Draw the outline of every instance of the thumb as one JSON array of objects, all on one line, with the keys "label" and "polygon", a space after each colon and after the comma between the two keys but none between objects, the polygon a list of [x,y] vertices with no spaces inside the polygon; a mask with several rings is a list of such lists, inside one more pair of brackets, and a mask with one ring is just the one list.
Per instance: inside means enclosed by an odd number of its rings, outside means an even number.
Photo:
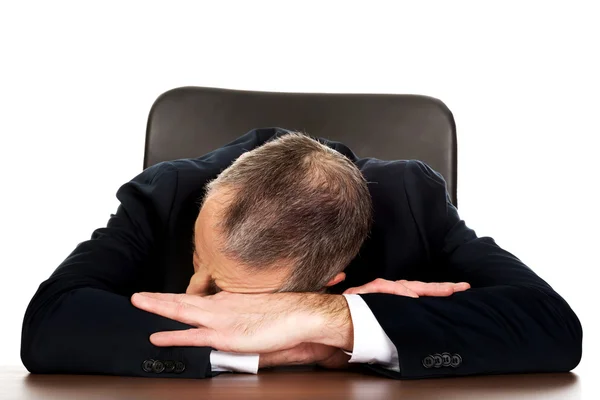
[{"label": "thumb", "polygon": [[195,273],[191,278],[188,286],[186,290],[186,294],[203,295],[207,295],[208,291],[210,279],[208,275],[199,273]]}]

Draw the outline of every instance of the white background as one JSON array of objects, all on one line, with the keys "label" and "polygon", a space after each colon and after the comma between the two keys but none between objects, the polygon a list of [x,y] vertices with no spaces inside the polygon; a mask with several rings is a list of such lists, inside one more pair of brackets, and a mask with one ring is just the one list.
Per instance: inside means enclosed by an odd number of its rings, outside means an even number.
[{"label": "white background", "polygon": [[492,235],[500,245],[520,257],[567,299],[582,321],[584,329],[584,359],[577,372],[592,371],[600,355],[598,309],[598,199],[599,71],[599,15],[590,2],[551,2],[413,1],[408,4],[305,1],[269,2],[126,2],[2,1],[0,7],[0,211],[0,266],[2,273],[0,300],[0,365],[19,365],[20,328],[25,308],[37,288],[81,240],[87,240],[94,229],[104,225],[117,206],[116,189],[141,171],[146,118],[155,97],[170,88],[189,85],[272,91],[404,93],[426,94],[442,99],[455,114],[459,143],[459,200],[461,216],[481,235]]}]

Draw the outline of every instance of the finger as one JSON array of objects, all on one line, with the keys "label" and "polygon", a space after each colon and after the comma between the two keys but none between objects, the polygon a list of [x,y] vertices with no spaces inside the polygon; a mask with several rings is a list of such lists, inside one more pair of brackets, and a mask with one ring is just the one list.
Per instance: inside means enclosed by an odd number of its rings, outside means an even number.
[{"label": "finger", "polygon": [[393,281],[386,280],[381,278],[378,278],[364,285],[347,289],[343,294],[356,294],[379,293],[383,293],[403,295],[410,295],[410,297],[417,297],[419,296],[410,289],[404,286]]},{"label": "finger", "polygon": [[379,278],[373,281],[361,286],[349,289],[344,292],[346,294],[357,294],[380,293],[394,294],[397,295],[418,298],[418,294],[411,289],[407,287],[400,283]]},{"label": "finger", "polygon": [[366,289],[364,288],[369,288],[372,283],[373,282],[370,282],[366,284],[361,286],[349,288],[344,291],[343,294],[358,294],[360,291]]},{"label": "finger", "polygon": [[[152,297],[137,293],[132,296],[131,300],[134,306],[143,310],[171,319],[194,326],[201,325],[205,325],[210,314],[203,309],[182,301],[163,300],[164,296]],[[181,294],[179,298],[183,299],[186,295]]]},{"label": "finger", "polygon": [[182,298],[182,294],[178,293],[170,293],[148,292],[139,292],[136,294],[143,296],[166,301],[178,301]]},{"label": "finger", "polygon": [[174,293],[147,292],[138,292],[139,295],[165,301],[178,302],[184,302],[196,306],[200,306],[203,304],[203,300],[199,300],[202,296],[192,294]]},{"label": "finger", "polygon": [[197,273],[192,276],[186,290],[186,294],[204,295],[208,292],[210,281],[210,276],[206,274],[201,274]]},{"label": "finger", "polygon": [[433,283],[417,281],[411,281],[401,280],[397,282],[399,282],[417,293],[422,296],[448,296],[454,293],[453,284],[446,282],[435,282]]},{"label": "finger", "polygon": [[250,353],[254,354],[258,352],[256,347],[251,343],[244,345],[237,342],[234,337],[225,336],[216,332],[215,330],[205,327],[199,327],[185,330],[157,332],[150,336],[151,343],[157,346],[164,347],[176,346],[199,347],[211,347],[219,351],[233,352],[238,353]]},{"label": "finger", "polygon": [[440,297],[449,296],[458,291],[463,291],[471,287],[465,282],[458,283],[448,282],[430,282],[412,281],[400,280],[398,282],[409,288],[421,296],[433,296]]},{"label": "finger", "polygon": [[470,284],[466,282],[458,282],[460,283],[456,283],[454,287],[454,292],[459,292],[467,290],[471,288]]},{"label": "finger", "polygon": [[[168,331],[158,332],[151,335],[150,338],[151,343],[159,347],[182,346],[202,347],[205,346],[218,348],[214,345],[214,330],[203,328],[193,328],[195,329],[190,329],[174,331]],[[228,349],[219,348],[217,349],[223,351],[228,351]]]},{"label": "finger", "polygon": [[348,289],[343,292],[343,294],[357,294],[364,293],[367,291],[371,290],[375,290],[375,281],[371,281],[366,284],[356,287],[353,287]]},{"label": "finger", "polygon": [[385,284],[384,282],[391,282],[381,278],[378,278],[365,284],[357,287],[350,288],[343,292],[345,294],[362,294],[370,292],[368,291],[373,291]]}]

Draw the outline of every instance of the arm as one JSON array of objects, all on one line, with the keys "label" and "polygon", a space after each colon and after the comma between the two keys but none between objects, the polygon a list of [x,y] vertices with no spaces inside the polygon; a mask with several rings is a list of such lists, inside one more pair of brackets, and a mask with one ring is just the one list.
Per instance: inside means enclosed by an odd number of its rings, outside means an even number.
[{"label": "arm", "polygon": [[254,354],[223,352],[213,350],[210,357],[213,371],[227,371],[252,373],[256,374],[259,368],[287,365],[308,364],[315,363],[332,368],[344,368],[349,363],[376,363],[386,368],[398,371],[398,357],[396,349],[381,327],[364,301],[358,295],[348,294],[345,297],[351,317],[353,329],[353,345],[352,352],[344,352],[347,356],[340,354],[342,350],[325,345],[319,346],[305,343],[293,349],[288,349],[280,352],[260,355]]},{"label": "arm", "polygon": [[[207,347],[159,348],[151,344],[147,338],[155,331],[188,329],[188,325],[140,310],[130,305],[129,296],[137,290],[156,285],[153,258],[157,253],[161,235],[169,216],[177,185],[177,170],[168,163],[162,163],[149,168],[119,189],[117,196],[121,203],[116,213],[112,215],[106,227],[95,231],[90,240],[80,243],[72,253],[39,288],[29,305],[24,318],[21,347],[21,358],[28,370],[34,373],[86,373],[119,375],[202,378],[211,375],[209,356],[211,349]],[[162,373],[151,372],[152,363],[145,360],[155,360],[181,362],[186,369],[169,372],[169,363]]]},{"label": "arm", "polygon": [[[545,282],[513,255],[502,249],[489,237],[479,238],[459,217],[447,194],[443,178],[423,163],[411,160],[405,168],[405,188],[411,211],[423,242],[427,244],[432,261],[439,270],[440,280],[469,282],[473,288],[446,298],[424,297],[416,299],[379,293],[361,295],[398,350],[401,373],[396,373],[373,366],[378,371],[394,378],[414,378],[457,375],[557,371],[568,371],[576,367],[581,357],[582,330],[579,320],[564,300]],[[457,356],[440,366],[438,361],[443,353]]]},{"label": "arm", "polygon": [[371,364],[377,364],[384,368],[399,372],[399,367],[398,354],[394,345],[379,324],[372,312],[361,297],[355,294],[344,294],[351,315],[353,330],[353,345],[352,352],[345,352],[352,357],[347,362],[362,364],[366,363]]}]

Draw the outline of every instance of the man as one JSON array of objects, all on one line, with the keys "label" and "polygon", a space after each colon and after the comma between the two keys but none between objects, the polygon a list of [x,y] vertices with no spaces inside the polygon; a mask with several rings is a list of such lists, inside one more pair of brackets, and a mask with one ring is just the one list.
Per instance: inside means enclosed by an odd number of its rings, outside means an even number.
[{"label": "man", "polygon": [[513,255],[499,248],[491,238],[478,238],[459,217],[448,196],[443,178],[422,162],[361,159],[343,144],[278,129],[257,129],[200,158],[161,163],[145,170],[116,193],[122,204],[106,225],[77,247],[38,290],[27,309],[23,326],[21,355],[26,368],[35,373],[81,373],[194,378],[212,377],[222,371],[256,372],[258,368],[294,364],[316,364],[334,369],[356,365],[393,378],[415,378],[494,373],[569,371],[577,365],[581,356],[582,328],[575,314],[553,289]]}]

